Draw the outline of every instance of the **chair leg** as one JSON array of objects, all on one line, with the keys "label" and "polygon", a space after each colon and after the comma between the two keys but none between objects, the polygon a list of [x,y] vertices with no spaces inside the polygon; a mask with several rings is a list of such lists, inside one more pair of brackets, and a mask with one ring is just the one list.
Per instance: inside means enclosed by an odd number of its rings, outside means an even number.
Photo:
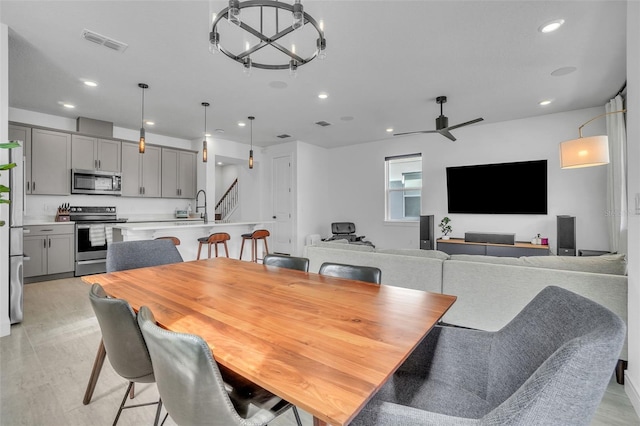
[{"label": "chair leg", "polygon": [[242,238],[241,250],[240,253],[239,260],[242,260],[243,251],[244,247],[244,244],[246,239],[244,238]]},{"label": "chair leg", "polygon": [[215,256],[217,259],[218,255],[218,243],[216,243],[214,248],[215,250]]},{"label": "chair leg", "polygon": [[210,260],[211,256],[211,248],[212,244],[209,243],[208,246],[208,257]]},{"label": "chair leg", "polygon": [[223,241],[225,253],[227,258],[229,257],[228,247],[226,241]]},{"label": "chair leg", "polygon": [[292,409],[298,426],[302,426],[302,423],[296,406],[292,406]]},{"label": "chair leg", "polygon": [[202,244],[203,243],[199,242],[197,256],[197,260],[200,260]]},{"label": "chair leg", "polygon": [[[158,406],[156,412],[156,414],[154,422],[154,426],[158,426],[160,415],[161,414],[162,402],[161,397],[158,402]],[[166,417],[165,418],[166,420]],[[164,424],[164,421],[163,422]]]},{"label": "chair leg", "polygon": [[624,372],[627,368],[627,361],[619,359],[616,365],[615,372],[616,376],[616,380],[618,384],[624,385]]},{"label": "chair leg", "polygon": [[94,362],[94,363],[87,387],[85,393],[83,401],[83,405],[88,405],[90,402],[102,368],[106,356],[106,352],[103,341],[101,340]]},{"label": "chair leg", "polygon": [[131,389],[133,382],[129,382],[129,384],[126,391],[124,395],[124,397],[121,403],[116,416],[114,420],[113,425],[114,426],[116,425],[118,421],[125,404],[126,401]]},{"label": "chair leg", "polygon": [[262,240],[264,241],[265,251],[264,255],[269,254],[269,251],[267,242],[267,238],[266,237]]},{"label": "chair leg", "polygon": [[132,385],[129,393],[129,397],[130,399],[134,399],[135,395],[135,383],[132,383]]}]

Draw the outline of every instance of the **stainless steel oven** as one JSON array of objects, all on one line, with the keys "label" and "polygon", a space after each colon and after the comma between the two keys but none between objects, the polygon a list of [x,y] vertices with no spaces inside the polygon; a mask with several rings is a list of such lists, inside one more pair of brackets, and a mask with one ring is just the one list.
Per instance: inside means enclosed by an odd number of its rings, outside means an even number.
[{"label": "stainless steel oven", "polygon": [[70,220],[75,222],[75,276],[79,276],[106,272],[106,264],[107,248],[111,238],[111,227],[113,224],[126,222],[126,219],[117,219],[116,207],[82,207],[74,206],[70,208]]}]

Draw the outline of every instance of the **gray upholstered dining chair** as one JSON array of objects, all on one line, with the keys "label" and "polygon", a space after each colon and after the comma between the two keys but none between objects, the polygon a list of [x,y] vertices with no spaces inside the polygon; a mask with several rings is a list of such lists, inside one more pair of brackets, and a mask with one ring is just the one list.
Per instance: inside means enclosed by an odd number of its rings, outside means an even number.
[{"label": "gray upholstered dining chair", "polygon": [[[115,242],[108,245],[107,250],[106,268],[107,272],[113,272],[124,270],[182,262],[183,260],[173,241],[169,239],[158,239],[154,240],[143,240],[137,241]],[[105,348],[104,342],[101,342],[96,355],[83,400],[83,404],[87,406],[90,402],[105,359]],[[133,386],[131,392],[133,398]]]},{"label": "gray upholstered dining chair", "polygon": [[123,409],[158,404],[154,425],[158,423],[162,404],[161,400],[153,402],[130,405],[125,405],[127,397],[130,393],[134,383],[154,383],[155,379],[150,357],[144,340],[140,331],[135,313],[127,301],[120,299],[108,297],[100,284],[93,284],[90,290],[89,299],[96,316],[102,333],[102,337],[107,356],[116,373],[129,381],[127,388],[112,425],[116,426]]},{"label": "gray upholstered dining chair", "polygon": [[441,326],[434,328],[407,360],[378,392],[350,425],[355,426],[406,425],[588,425],[599,404],[611,378],[625,338],[625,324],[617,315],[593,301],[561,288],[550,286],[542,290],[511,322],[496,332]]},{"label": "gray upholstered dining chair", "polygon": [[194,425],[254,426],[265,425],[290,408],[291,404],[255,385],[247,386],[247,382],[240,386],[225,382],[219,367],[207,343],[199,336],[168,331],[157,326],[154,316],[148,307],[142,306],[138,314],[138,322],[150,353],[159,392],[167,412],[178,425],[185,426]]},{"label": "gray upholstered dining chair", "polygon": [[111,272],[174,263],[182,262],[183,260],[178,250],[173,242],[167,239],[157,239],[155,240],[125,241],[119,242],[114,242],[108,245],[107,250],[106,268],[107,272]]},{"label": "gray upholstered dining chair", "polygon": [[369,282],[377,284],[381,284],[381,271],[379,268],[366,266],[352,265],[328,262],[324,262],[320,267],[319,274],[324,275],[345,278],[356,280]]},{"label": "gray upholstered dining chair", "polygon": [[280,267],[290,269],[298,270],[308,272],[309,268],[309,258],[291,256],[278,254],[266,254],[263,260],[264,265]]}]

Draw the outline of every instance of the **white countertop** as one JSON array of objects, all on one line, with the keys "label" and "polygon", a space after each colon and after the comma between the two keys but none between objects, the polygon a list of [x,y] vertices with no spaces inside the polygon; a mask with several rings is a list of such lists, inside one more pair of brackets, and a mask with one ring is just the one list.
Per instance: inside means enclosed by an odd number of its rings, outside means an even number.
[{"label": "white countertop", "polygon": [[247,226],[251,225],[273,223],[272,221],[257,221],[235,222],[227,223],[210,221],[210,222],[206,224],[201,221],[195,223],[192,221],[176,221],[172,222],[151,222],[129,223],[121,223],[111,225],[115,229],[134,231],[154,230],[167,229],[179,229],[225,227],[240,226]]}]

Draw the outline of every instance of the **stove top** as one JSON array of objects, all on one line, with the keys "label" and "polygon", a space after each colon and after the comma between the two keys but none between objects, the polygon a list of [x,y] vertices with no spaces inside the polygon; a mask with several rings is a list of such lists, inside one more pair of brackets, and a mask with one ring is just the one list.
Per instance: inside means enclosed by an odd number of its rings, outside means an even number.
[{"label": "stove top", "polygon": [[127,219],[117,219],[117,209],[113,206],[71,206],[69,209],[70,220],[76,222],[87,222],[110,223],[123,223],[127,221]]}]

